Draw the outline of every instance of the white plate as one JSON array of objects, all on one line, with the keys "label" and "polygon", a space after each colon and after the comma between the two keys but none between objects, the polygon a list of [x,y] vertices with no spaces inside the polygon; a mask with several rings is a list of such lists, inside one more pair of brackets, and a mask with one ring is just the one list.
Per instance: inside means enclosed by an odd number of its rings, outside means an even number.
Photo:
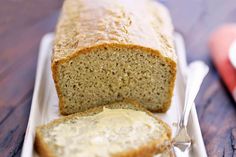
[{"label": "white plate", "polygon": [[[37,156],[33,147],[35,134],[35,130],[36,126],[47,123],[55,119],[60,116],[58,110],[58,99],[52,78],[51,69],[51,62],[52,42],[54,38],[53,34],[51,33],[45,35],[42,39],[40,46],[37,69],[36,77],[31,109],[23,147],[22,153],[22,157],[30,157]],[[173,135],[175,134],[176,130],[176,125],[179,119],[182,109],[183,105],[185,84],[184,77],[180,74],[185,72],[186,66],[185,50],[184,43],[181,36],[179,34],[175,34],[176,49],[178,53],[179,60],[177,77],[175,89],[171,107],[167,113],[163,114],[156,114],[159,116],[172,127]],[[189,132],[194,141],[193,147],[190,152],[183,154],[177,155],[180,157],[186,156],[187,157],[207,157],[206,152],[201,133],[197,116],[195,106],[194,106],[191,111],[188,127]]]}]

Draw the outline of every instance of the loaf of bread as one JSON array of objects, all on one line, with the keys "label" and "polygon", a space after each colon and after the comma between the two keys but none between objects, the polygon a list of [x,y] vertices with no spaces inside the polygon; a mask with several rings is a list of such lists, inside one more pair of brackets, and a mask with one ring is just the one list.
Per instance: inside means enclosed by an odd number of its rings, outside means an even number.
[{"label": "loaf of bread", "polygon": [[171,131],[167,124],[157,118],[151,113],[134,102],[130,101],[124,101],[122,102],[118,102],[102,107],[102,106],[88,110],[89,111],[74,114],[58,119],[48,124],[41,126],[36,129],[36,135],[35,146],[40,155],[44,157],[122,157],[151,157],[155,154],[161,153],[169,147],[171,135]]},{"label": "loaf of bread", "polygon": [[137,101],[150,111],[165,112],[169,108],[171,101],[176,74],[176,55],[174,51],[172,32],[173,30],[169,14],[163,6],[153,0],[65,0],[60,18],[57,26],[52,59],[52,68],[53,76],[59,98],[60,112],[63,114],[70,114],[80,111],[84,111],[89,108],[126,99],[133,99]]}]

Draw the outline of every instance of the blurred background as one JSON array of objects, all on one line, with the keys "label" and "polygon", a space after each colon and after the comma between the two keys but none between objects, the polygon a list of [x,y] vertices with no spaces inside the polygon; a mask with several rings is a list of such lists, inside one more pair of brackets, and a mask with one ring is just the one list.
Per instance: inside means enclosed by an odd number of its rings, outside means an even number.
[{"label": "blurred background", "polygon": [[[53,31],[63,2],[62,0],[0,0],[0,129],[0,156],[20,156],[23,141],[29,113],[34,85],[38,51],[40,41],[43,35]],[[198,59],[204,60],[210,67],[210,71],[203,85],[196,101],[198,115],[205,144],[209,156],[221,156],[223,157],[236,156],[236,113],[235,102],[216,69],[210,56],[211,48],[208,41],[213,31],[224,24],[231,24],[236,22],[236,0],[161,0],[160,2],[167,6],[171,14],[176,31],[180,32],[184,37],[186,44],[188,62]]]}]

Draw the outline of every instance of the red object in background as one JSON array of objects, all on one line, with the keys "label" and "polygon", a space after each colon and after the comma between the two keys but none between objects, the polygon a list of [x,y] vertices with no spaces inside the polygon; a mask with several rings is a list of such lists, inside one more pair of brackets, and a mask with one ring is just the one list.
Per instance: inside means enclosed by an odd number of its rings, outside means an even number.
[{"label": "red object in background", "polygon": [[215,65],[219,73],[226,85],[233,97],[236,103],[236,70],[232,65],[229,59],[229,50],[231,45],[236,39],[236,24],[228,24],[217,29],[211,36],[209,41],[209,45],[211,53],[212,58]]}]

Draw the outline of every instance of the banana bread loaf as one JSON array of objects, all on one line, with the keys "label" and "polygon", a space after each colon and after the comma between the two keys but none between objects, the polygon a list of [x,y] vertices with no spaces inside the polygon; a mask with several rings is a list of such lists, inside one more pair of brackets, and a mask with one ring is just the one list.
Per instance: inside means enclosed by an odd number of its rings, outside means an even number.
[{"label": "banana bread loaf", "polygon": [[160,4],[152,0],[65,0],[60,18],[57,26],[52,59],[52,71],[59,99],[60,110],[62,114],[70,114],[80,111],[84,111],[89,108],[113,102],[122,100],[126,98],[135,100],[142,104],[146,108],[152,111],[165,112],[169,108],[171,101],[176,73],[176,56],[174,50],[172,33],[173,29],[168,11]]}]

